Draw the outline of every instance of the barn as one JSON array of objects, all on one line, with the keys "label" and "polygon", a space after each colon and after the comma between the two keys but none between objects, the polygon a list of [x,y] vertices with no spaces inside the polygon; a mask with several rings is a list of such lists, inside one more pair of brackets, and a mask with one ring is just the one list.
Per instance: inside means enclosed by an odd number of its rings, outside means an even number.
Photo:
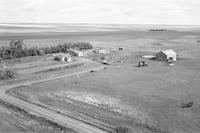
[{"label": "barn", "polygon": [[171,61],[175,62],[176,60],[176,56],[177,56],[176,52],[170,49],[169,50],[165,50],[161,51],[160,52],[156,54],[156,60],[162,61],[166,61],[171,62]]}]

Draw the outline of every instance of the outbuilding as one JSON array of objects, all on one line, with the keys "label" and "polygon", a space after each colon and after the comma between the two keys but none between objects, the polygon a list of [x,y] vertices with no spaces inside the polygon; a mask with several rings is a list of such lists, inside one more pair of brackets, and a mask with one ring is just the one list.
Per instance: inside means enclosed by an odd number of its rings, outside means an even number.
[{"label": "outbuilding", "polygon": [[78,50],[72,50],[68,51],[71,52],[69,53],[75,56],[81,57],[84,56],[83,52]]},{"label": "outbuilding", "polygon": [[62,61],[65,62],[63,61],[68,62],[72,62],[72,59],[70,54],[58,53],[53,55],[54,59],[55,60]]},{"label": "outbuilding", "polygon": [[119,47],[118,50],[124,50],[124,48],[123,47]]},{"label": "outbuilding", "polygon": [[162,61],[175,62],[176,60],[177,55],[176,52],[171,49],[167,50],[160,51],[160,52],[156,54],[156,60]]},{"label": "outbuilding", "polygon": [[109,52],[103,49],[101,49],[97,51],[99,52],[97,53],[102,54],[108,54]]}]

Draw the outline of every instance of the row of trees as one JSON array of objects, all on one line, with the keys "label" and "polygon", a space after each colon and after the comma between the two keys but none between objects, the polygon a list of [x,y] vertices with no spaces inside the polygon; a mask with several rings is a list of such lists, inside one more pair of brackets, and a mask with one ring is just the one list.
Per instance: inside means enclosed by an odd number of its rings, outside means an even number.
[{"label": "row of trees", "polygon": [[92,49],[93,47],[90,43],[86,42],[69,43],[59,44],[57,46],[45,47],[41,48],[35,47],[28,48],[24,43],[23,40],[12,40],[9,46],[4,46],[0,48],[0,58],[3,59],[8,59],[19,58],[29,56],[34,56],[48,54],[57,53],[59,52],[68,53],[69,49],[76,49],[81,50]]}]

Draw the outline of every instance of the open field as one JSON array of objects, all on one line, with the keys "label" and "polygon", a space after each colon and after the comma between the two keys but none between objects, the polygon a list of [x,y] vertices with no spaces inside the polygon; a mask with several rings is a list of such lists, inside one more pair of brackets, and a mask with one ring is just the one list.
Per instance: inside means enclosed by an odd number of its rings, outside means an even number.
[{"label": "open field", "polygon": [[[200,33],[197,29],[185,28],[188,30],[176,28],[174,31],[158,32],[148,31],[150,27],[137,30],[130,26],[124,27],[111,26],[112,30],[100,31],[91,31],[50,33],[46,34],[45,32],[37,33],[10,34],[7,36],[0,36],[1,41],[1,45],[8,45],[10,39],[23,39],[28,46],[49,46],[71,41],[84,41],[91,42],[97,48],[111,50],[115,49],[116,51],[106,55],[91,53],[87,56],[83,58],[77,58],[76,63],[84,63],[84,65],[70,68],[60,69],[53,71],[49,71],[49,68],[62,66],[67,64],[56,62],[49,59],[50,55],[38,57],[27,57],[23,59],[18,63],[17,59],[6,63],[15,68],[21,74],[17,79],[8,81],[0,81],[0,85],[6,85],[21,82],[47,78],[52,76],[56,76],[70,74],[95,67],[106,67],[99,71],[95,71],[51,81],[18,87],[7,90],[7,94],[38,104],[62,113],[98,127],[105,127],[115,130],[115,128],[120,126],[127,127],[130,133],[134,132],[145,133],[200,133],[200,92],[199,88],[200,70],[199,66],[200,62],[200,43],[196,41],[200,39]],[[178,59],[174,66],[169,66],[163,62],[142,59],[142,55],[151,54],[164,49],[174,49],[178,55]],[[98,62],[101,57],[114,62],[108,66],[104,66]],[[134,67],[142,60],[147,61],[148,67]],[[190,108],[182,108],[181,105],[191,101],[195,104]],[[124,46],[125,50],[119,51],[117,49]]]},{"label": "open field", "polygon": [[81,58],[73,57],[73,59],[71,63],[67,63],[53,60],[54,57],[51,55],[46,55],[44,56],[37,56],[20,58],[4,61],[5,64],[10,67],[15,71],[17,75],[15,79],[9,80],[0,80],[0,86],[5,86],[13,84],[31,81],[35,81],[48,78],[52,78],[64,75],[71,74],[83,71],[88,70],[95,68],[102,67],[101,63],[95,62],[85,58]]},{"label": "open field", "polygon": [[[174,132],[197,133],[200,131],[199,126],[199,114],[198,110],[200,107],[199,100],[199,75],[195,73],[199,70],[198,66],[194,67],[199,63],[199,60],[185,60],[177,62],[176,66],[172,67],[167,66],[161,63],[153,62],[148,62],[150,67],[144,68],[135,68],[133,64],[129,64],[107,70],[103,70],[95,73],[85,74],[78,77],[57,80],[40,84],[36,84],[31,86],[24,86],[10,90],[9,93],[15,96],[27,99],[33,102],[40,103],[60,111],[65,112],[71,111],[74,116],[86,118],[94,118],[96,119],[112,125],[127,125],[131,127],[133,131],[144,126],[148,131],[148,126],[154,130],[153,128],[159,132],[169,131]],[[185,102],[193,100],[195,104],[193,108],[185,109],[181,108],[181,103]],[[189,63],[192,64],[190,67]]]},{"label": "open field", "polygon": [[[74,67],[83,65],[89,61],[85,59],[83,59],[73,58],[73,62],[72,63],[68,63],[64,62],[56,61],[52,58],[55,58],[51,55],[45,55],[47,56],[39,57],[32,57],[23,58],[23,60],[19,59],[15,59],[11,61],[7,62],[8,65],[13,67],[19,74],[28,74],[39,73],[44,72],[53,71],[57,69],[57,70],[66,68],[72,68]],[[25,60],[28,59],[29,61]]]}]

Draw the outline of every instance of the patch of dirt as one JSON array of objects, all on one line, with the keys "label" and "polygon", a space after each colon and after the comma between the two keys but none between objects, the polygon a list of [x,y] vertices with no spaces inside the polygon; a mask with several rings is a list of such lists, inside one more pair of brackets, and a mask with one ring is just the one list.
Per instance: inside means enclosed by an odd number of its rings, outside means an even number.
[{"label": "patch of dirt", "polygon": [[100,95],[101,94],[88,93],[72,91],[57,91],[59,92],[52,93],[48,93],[46,96],[50,98],[54,97],[52,98],[64,99],[64,101],[68,102],[72,102],[73,100],[81,102],[102,108],[119,113],[132,117],[136,117],[134,115],[139,113],[140,112],[139,108],[136,108],[136,110],[133,110],[126,105],[125,105],[118,99],[106,96]]}]

